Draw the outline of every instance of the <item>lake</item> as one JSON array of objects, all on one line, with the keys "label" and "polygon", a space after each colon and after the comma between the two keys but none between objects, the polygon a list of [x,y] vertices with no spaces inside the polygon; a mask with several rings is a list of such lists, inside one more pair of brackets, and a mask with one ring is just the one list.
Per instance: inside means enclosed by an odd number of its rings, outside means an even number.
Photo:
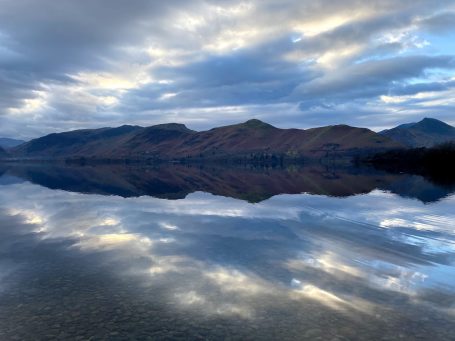
[{"label": "lake", "polygon": [[0,340],[78,339],[85,340],[368,340],[455,340],[455,189],[453,185],[413,175],[385,173],[368,169],[339,169],[320,165],[279,169],[252,167],[225,168],[194,166],[151,167],[143,166],[88,166],[4,164],[0,166]]}]

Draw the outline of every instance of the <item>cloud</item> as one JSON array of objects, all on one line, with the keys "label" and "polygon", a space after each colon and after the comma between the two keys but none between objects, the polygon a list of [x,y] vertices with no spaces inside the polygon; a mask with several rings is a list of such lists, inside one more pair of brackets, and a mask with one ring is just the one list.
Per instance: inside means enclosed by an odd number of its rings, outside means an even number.
[{"label": "cloud", "polygon": [[[393,111],[398,112],[392,103],[384,104],[379,98],[399,92],[397,88],[418,90],[414,83],[432,83],[432,92],[440,92],[454,76],[450,35],[454,10],[450,1],[441,1],[436,4],[428,1],[368,1],[347,0],[342,2],[285,0],[278,5],[273,1],[196,0],[192,1],[173,0],[164,2],[140,0],[135,2],[98,0],[86,2],[62,1],[27,1],[0,0],[0,113],[1,135],[26,138],[62,130],[123,124],[150,124],[178,120],[200,129],[254,117],[265,118],[278,125],[304,127],[321,123],[337,122],[349,100],[354,109],[346,118],[346,122],[363,123],[362,116],[382,109],[384,116]],[[421,102],[408,107],[401,106],[395,124],[411,116],[418,117],[425,108]],[[447,118],[452,105],[439,106],[436,116]],[[277,108],[288,108],[274,116],[270,112]],[[419,94],[429,92],[422,84]],[[237,109],[220,114],[224,109],[233,107]]]},{"label": "cloud", "polygon": [[[427,69],[450,69],[455,67],[455,60],[453,57],[443,56],[432,57],[428,56],[409,56],[369,61],[350,65],[339,71],[334,73],[329,73],[303,84],[296,88],[294,96],[300,96],[305,99],[319,98],[326,99],[330,101],[346,101],[374,97],[387,92],[394,83],[399,83],[405,80],[421,77]],[[433,86],[433,91],[437,88]]]},{"label": "cloud", "polygon": [[430,32],[435,34],[444,33],[450,33],[455,27],[455,12],[446,12],[437,14],[433,16],[428,17],[420,21],[419,25],[420,24],[422,28]]}]

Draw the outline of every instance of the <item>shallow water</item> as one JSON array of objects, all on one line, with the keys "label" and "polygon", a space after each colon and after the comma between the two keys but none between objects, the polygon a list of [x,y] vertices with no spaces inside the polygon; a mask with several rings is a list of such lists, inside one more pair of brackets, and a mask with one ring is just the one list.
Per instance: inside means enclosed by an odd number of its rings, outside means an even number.
[{"label": "shallow water", "polygon": [[244,340],[454,340],[455,336],[455,198],[451,190],[414,176],[319,170],[265,171],[233,170],[228,173],[203,170],[157,170],[105,168],[61,169],[20,166],[4,169],[0,182],[0,340],[69,339]]}]

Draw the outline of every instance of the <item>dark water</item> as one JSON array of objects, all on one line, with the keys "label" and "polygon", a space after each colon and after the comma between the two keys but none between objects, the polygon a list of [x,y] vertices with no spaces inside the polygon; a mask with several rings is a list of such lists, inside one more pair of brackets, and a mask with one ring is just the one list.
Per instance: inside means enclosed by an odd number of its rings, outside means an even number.
[{"label": "dark water", "polygon": [[256,169],[213,169],[209,167],[103,167],[29,166],[0,166],[0,340],[50,340],[54,339],[109,340],[455,340],[455,199],[452,187],[430,182],[420,177],[359,170],[336,170],[324,168]]}]

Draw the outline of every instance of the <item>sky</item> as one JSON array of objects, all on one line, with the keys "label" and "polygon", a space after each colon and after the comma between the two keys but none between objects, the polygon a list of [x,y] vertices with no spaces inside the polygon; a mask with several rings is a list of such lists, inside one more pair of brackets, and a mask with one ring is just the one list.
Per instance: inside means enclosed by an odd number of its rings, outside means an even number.
[{"label": "sky", "polygon": [[189,128],[200,130],[257,118],[283,128],[303,128],[342,123],[378,130],[432,116],[455,125],[455,0],[346,0],[342,1],[322,0],[257,0],[245,1],[223,0],[89,0],[0,0],[0,136],[28,139],[65,130],[134,124],[145,126],[171,122],[185,123]]}]

